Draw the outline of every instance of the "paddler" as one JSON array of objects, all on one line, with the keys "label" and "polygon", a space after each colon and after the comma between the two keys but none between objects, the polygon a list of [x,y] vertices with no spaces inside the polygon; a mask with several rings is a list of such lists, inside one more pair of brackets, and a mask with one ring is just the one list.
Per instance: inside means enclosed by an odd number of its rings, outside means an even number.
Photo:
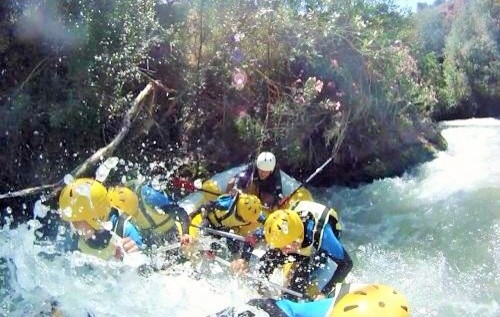
[{"label": "paddler", "polygon": [[[230,232],[243,237],[248,237],[252,239],[252,234],[262,225],[259,221],[262,217],[262,206],[259,198],[253,195],[237,192],[235,196],[228,194],[222,195],[213,200],[201,206],[195,211],[194,215],[201,214],[202,218],[201,227],[207,227],[221,231]],[[253,249],[253,245],[250,240],[248,242],[228,239],[227,244],[230,250],[234,255],[241,252],[243,258],[249,260]]]},{"label": "paddler", "polygon": [[279,168],[276,163],[276,158],[274,154],[270,152],[261,152],[258,156],[255,162],[248,165],[245,170],[233,177],[228,183],[226,190],[226,192],[235,194],[235,190],[239,190],[243,192],[257,196],[261,201],[264,207],[268,209],[272,209],[276,207],[283,196],[282,188],[281,173]]},{"label": "paddler", "polygon": [[140,229],[144,237],[144,241],[148,246],[155,245],[160,246],[166,243],[171,243],[175,241],[180,241],[182,245],[188,245],[192,242],[192,238],[188,235],[190,219],[186,211],[180,206],[168,195],[164,192],[154,188],[150,183],[138,185],[134,191],[127,187],[123,186],[111,187],[108,192],[108,198],[110,205],[125,214],[131,216],[134,222]]},{"label": "paddler", "polygon": [[[288,288],[298,292],[307,297],[319,299],[332,292],[336,283],[341,283],[353,267],[352,260],[338,238],[338,222],[334,210],[320,204],[312,202],[299,202],[295,208],[275,211],[266,219],[263,230],[266,243],[270,248],[260,260],[258,267],[261,274],[269,276],[276,267],[288,262],[294,262]],[[248,270],[248,262],[233,261],[232,268],[235,272]]]},{"label": "paddler", "polygon": [[63,220],[69,222],[71,227],[78,237],[77,248],[84,253],[91,254],[106,260],[114,258],[121,260],[128,254],[139,252],[143,245],[141,233],[136,226],[131,223],[126,215],[122,215],[115,209],[110,206],[108,201],[106,188],[99,182],[95,180],[87,178],[81,178],[73,181],[64,187],[59,197],[59,212]]}]

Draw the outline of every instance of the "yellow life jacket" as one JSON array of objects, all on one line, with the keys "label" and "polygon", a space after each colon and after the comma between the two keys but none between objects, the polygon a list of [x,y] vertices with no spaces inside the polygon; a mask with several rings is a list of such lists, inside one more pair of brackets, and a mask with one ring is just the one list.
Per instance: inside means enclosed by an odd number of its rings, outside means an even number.
[{"label": "yellow life jacket", "polygon": [[235,199],[229,195],[223,198],[231,199],[232,201],[227,209],[224,208],[215,201],[211,202],[204,207],[206,211],[206,217],[213,228],[218,229],[226,229],[233,230],[234,232],[239,234],[243,232],[248,234],[253,230],[251,229],[256,229],[259,225],[258,223],[254,223],[246,221],[239,216],[237,212],[236,205],[236,199]]},{"label": "yellow life jacket", "polygon": [[136,223],[140,230],[146,230],[151,231],[155,234],[161,235],[176,229],[176,222],[174,218],[159,208],[156,208],[145,203],[139,195],[139,210],[137,214],[133,219],[135,223]]},{"label": "yellow life jacket", "polygon": [[236,212],[236,208],[232,208],[231,210],[223,210],[214,208],[214,209],[209,210],[207,214],[207,218],[212,226],[215,228],[226,228],[230,229],[248,225],[251,223],[246,221],[238,217]]},{"label": "yellow life jacket", "polygon": [[304,220],[312,218],[314,220],[314,224],[312,240],[309,244],[299,249],[297,253],[306,256],[311,256],[314,251],[319,249],[323,239],[323,235],[325,227],[329,223],[333,229],[334,235],[338,238],[342,229],[339,221],[337,212],[333,208],[329,208],[321,204],[310,201],[298,201],[291,209],[297,212]]},{"label": "yellow life jacket", "polygon": [[[86,240],[80,237],[78,241],[78,248],[81,252],[95,256],[104,260],[108,260],[114,257],[115,253],[115,246],[112,242],[114,238],[112,234],[110,234],[108,239],[102,241],[102,247],[94,247],[90,245]],[[124,233],[124,229],[126,224],[131,218],[132,216],[120,215],[117,222],[114,227],[112,231],[118,236],[123,237]]]}]

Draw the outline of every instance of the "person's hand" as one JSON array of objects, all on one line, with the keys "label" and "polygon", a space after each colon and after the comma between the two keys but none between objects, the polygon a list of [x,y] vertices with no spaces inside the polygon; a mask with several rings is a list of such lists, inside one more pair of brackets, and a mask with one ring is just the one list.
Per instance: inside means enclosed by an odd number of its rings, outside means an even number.
[{"label": "person's hand", "polygon": [[135,241],[128,237],[115,242],[115,253],[114,257],[119,260],[123,260],[125,253],[130,253],[136,252],[140,251],[136,244]]},{"label": "person's hand", "polygon": [[121,242],[123,247],[123,249],[125,252],[126,253],[131,253],[140,251],[135,241],[128,237],[124,238],[123,238]]},{"label": "person's hand", "polygon": [[238,274],[244,274],[248,273],[249,269],[249,266],[247,261],[243,259],[238,259],[231,262],[231,269],[233,273]]},{"label": "person's hand", "polygon": [[180,240],[181,246],[185,246],[186,247],[190,245],[193,241],[193,238],[188,234],[183,234],[180,238]]},{"label": "person's hand", "polygon": [[314,298],[315,301],[325,299],[326,297],[326,295],[320,292],[320,293],[317,294]]}]

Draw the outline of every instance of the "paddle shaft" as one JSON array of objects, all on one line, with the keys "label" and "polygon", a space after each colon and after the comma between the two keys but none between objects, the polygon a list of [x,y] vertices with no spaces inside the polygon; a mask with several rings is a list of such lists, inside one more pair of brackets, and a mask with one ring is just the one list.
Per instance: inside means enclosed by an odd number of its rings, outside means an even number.
[{"label": "paddle shaft", "polygon": [[279,204],[277,205],[281,206],[293,196],[298,190],[306,185],[318,174],[333,160],[335,156],[333,154],[329,159],[324,162],[321,166],[317,168],[313,174],[312,174],[303,182],[288,195],[280,200]]},{"label": "paddle shaft", "polygon": [[203,230],[207,231],[206,232],[214,234],[220,236],[230,238],[236,240],[245,242],[246,240],[246,238],[240,235],[224,231],[218,230],[211,228],[203,226],[199,226],[194,224],[190,224],[190,226]]}]

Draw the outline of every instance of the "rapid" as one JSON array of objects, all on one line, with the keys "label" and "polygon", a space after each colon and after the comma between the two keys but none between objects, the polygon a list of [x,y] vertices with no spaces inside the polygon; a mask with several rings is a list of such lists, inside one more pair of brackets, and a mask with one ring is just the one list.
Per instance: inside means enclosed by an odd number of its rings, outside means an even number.
[{"label": "rapid", "polygon": [[[491,317],[500,315],[500,169],[500,119],[470,119],[442,123],[444,136],[448,143],[448,150],[439,153],[434,160],[420,165],[400,177],[382,179],[355,189],[338,187],[311,189],[317,201],[332,206],[339,212],[344,228],[342,240],[354,261],[354,267],[346,282],[389,284],[405,295],[410,304],[411,316],[472,316]],[[76,252],[72,254],[59,254],[53,243],[35,243],[39,221],[33,220],[14,229],[6,225],[0,231],[0,316],[51,316],[52,305],[56,307],[64,316],[206,316],[228,306],[241,304],[259,295],[243,280],[227,276],[218,266],[208,262],[192,265],[189,261],[162,271],[142,274],[120,263],[103,262]]]}]

